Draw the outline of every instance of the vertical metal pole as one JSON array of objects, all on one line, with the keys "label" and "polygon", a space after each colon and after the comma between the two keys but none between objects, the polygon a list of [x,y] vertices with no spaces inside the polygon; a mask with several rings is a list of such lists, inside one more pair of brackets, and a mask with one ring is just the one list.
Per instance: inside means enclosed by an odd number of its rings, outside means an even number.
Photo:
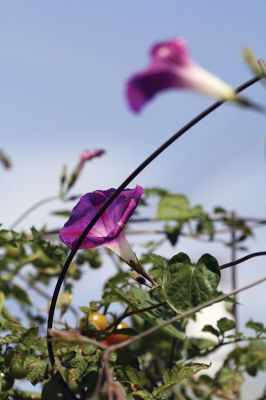
[{"label": "vertical metal pole", "polygon": [[[231,261],[235,261],[236,259],[236,228],[235,224],[236,218],[235,212],[232,212],[231,215]],[[231,269],[231,274],[232,290],[238,289],[237,288],[237,270],[234,266]],[[238,333],[239,323],[237,304],[233,304],[233,314],[235,321],[236,328],[235,329]],[[235,299],[237,302],[237,298],[235,295]]]}]

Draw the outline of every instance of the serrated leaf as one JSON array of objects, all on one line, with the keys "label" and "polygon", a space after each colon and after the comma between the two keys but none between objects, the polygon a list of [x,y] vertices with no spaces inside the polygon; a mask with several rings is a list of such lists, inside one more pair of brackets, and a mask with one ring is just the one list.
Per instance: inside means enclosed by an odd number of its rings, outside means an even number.
[{"label": "serrated leaf", "polygon": [[140,371],[136,369],[129,365],[127,366],[119,367],[115,367],[115,373],[119,381],[122,382],[136,385],[137,388],[141,389],[145,389],[149,388],[151,384],[146,375],[144,371]]},{"label": "serrated leaf", "polygon": [[179,253],[170,260],[167,267],[164,269],[163,284],[163,290],[167,303],[177,312],[189,308],[191,308],[203,303],[213,297],[216,293],[216,289],[220,280],[220,270],[217,260],[209,254],[205,254],[200,258],[195,266],[191,262],[188,256],[183,253]]},{"label": "serrated leaf", "polygon": [[145,400],[152,400],[156,399],[147,391],[143,390],[139,390],[137,391],[133,393],[132,392],[129,398],[135,398]]},{"label": "serrated leaf", "polygon": [[30,357],[26,357],[25,360],[25,365],[27,369],[27,379],[34,385],[35,385],[40,382],[43,382],[48,376],[48,371],[49,365],[48,361],[42,360],[40,358]]},{"label": "serrated leaf", "polygon": [[80,357],[77,356],[77,357],[70,361],[72,362],[69,363],[70,369],[68,366],[68,377],[72,380],[76,381],[79,380],[87,373],[89,364],[88,363],[88,362]]},{"label": "serrated leaf", "polygon": [[163,393],[168,390],[173,386],[179,383],[183,380],[188,378],[192,376],[198,372],[205,369],[209,368],[209,365],[205,364],[197,363],[188,363],[185,365],[176,364],[171,370],[167,369],[163,374],[163,385],[153,391],[153,396],[157,396]]},{"label": "serrated leaf", "polygon": [[18,347],[19,347],[19,350],[24,351],[28,350],[29,348],[33,348],[33,346],[36,342],[38,333],[38,328],[34,327],[28,329],[21,334],[20,335]]}]

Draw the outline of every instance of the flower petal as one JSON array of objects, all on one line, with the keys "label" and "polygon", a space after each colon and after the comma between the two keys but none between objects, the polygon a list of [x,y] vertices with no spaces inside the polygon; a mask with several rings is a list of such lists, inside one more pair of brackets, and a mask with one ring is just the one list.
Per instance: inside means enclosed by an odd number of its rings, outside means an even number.
[{"label": "flower petal", "polygon": [[142,109],[144,105],[152,99],[157,93],[167,89],[180,88],[185,88],[186,86],[184,80],[180,77],[170,68],[167,69],[163,66],[159,66],[157,67],[152,67],[142,72],[136,74],[128,81],[126,91],[126,96],[130,107],[133,111],[138,112]]},{"label": "flower petal", "polygon": [[113,251],[129,265],[132,265],[132,263],[137,265],[138,261],[136,256],[131,247],[125,235],[124,231],[122,231],[117,237],[116,239],[111,242],[110,241],[107,245],[106,243],[105,246]]},{"label": "flower petal", "polygon": [[175,88],[184,88],[196,91],[203,94],[225,100],[234,100],[236,96],[233,88],[217,77],[201,67],[192,60],[187,49],[185,41],[181,38],[175,38],[171,40],[158,43],[152,48],[150,56],[152,61],[147,68],[140,72],[135,74],[128,80],[126,88],[126,95],[130,108],[135,112],[139,112],[145,104],[151,100],[156,94],[163,90]]},{"label": "flower petal", "polygon": [[[84,240],[80,248],[92,248],[105,245],[115,240],[125,227],[125,225],[137,206],[144,191],[142,187],[137,185],[135,189],[125,189],[113,202],[103,214],[101,218],[96,223]],[[59,233],[60,238],[69,248],[73,247],[76,241],[89,223],[108,198],[112,195],[115,190],[114,188],[104,191],[98,190],[84,195],[73,209],[69,219]]]},{"label": "flower petal", "polygon": [[154,45],[152,49],[150,54],[153,62],[165,62],[167,66],[167,64],[171,63],[175,66],[186,66],[193,62],[192,61],[187,47],[186,42],[183,38],[177,37],[171,40],[158,43]]}]

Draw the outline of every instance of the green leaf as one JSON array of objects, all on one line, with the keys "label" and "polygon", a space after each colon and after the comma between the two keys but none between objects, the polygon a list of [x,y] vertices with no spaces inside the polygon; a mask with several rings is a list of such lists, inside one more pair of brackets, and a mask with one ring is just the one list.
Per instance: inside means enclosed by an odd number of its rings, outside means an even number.
[{"label": "green leaf", "polygon": [[226,214],[226,210],[222,207],[220,206],[216,206],[213,211],[215,214]]},{"label": "green leaf", "polygon": [[32,348],[35,343],[40,339],[37,338],[38,332],[38,328],[36,327],[32,327],[34,328],[30,328],[23,332],[22,335],[20,332],[20,337],[18,345],[18,350],[21,351],[26,351],[31,348]]},{"label": "green leaf", "polygon": [[160,188],[145,188],[145,196],[155,196],[162,197],[168,194],[168,191],[164,189]]},{"label": "green leaf", "polygon": [[60,216],[68,218],[71,214],[71,211],[69,210],[59,210],[57,211],[53,211],[51,214],[55,216]]},{"label": "green leaf", "polygon": [[208,324],[204,326],[202,330],[204,332],[208,332],[216,336],[217,337],[221,336],[220,335],[220,332],[211,325]]},{"label": "green leaf", "polygon": [[177,312],[179,312],[188,308],[191,308],[203,303],[216,295],[216,289],[220,280],[220,270],[217,260],[209,254],[205,254],[200,258],[195,266],[191,262],[188,256],[183,253],[179,253],[170,260],[167,267],[164,269],[163,284],[163,289],[166,300],[171,307]]},{"label": "green leaf", "polygon": [[129,399],[136,398],[139,400],[139,399],[146,400],[154,400],[154,397],[147,391],[143,390],[139,390],[135,392],[134,392],[130,395]]},{"label": "green leaf", "polygon": [[42,393],[41,398],[43,400],[52,400],[50,399],[57,400],[62,400],[62,388],[60,384],[59,379],[55,374],[51,379],[44,384]]},{"label": "green leaf", "polygon": [[128,365],[129,366],[123,366],[115,367],[114,371],[119,381],[124,383],[133,384],[139,389],[145,389],[149,388],[151,384],[146,375],[144,371],[140,371]]},{"label": "green leaf", "polygon": [[[133,309],[142,309],[142,308],[157,304],[158,302],[153,299],[146,290],[140,289],[142,288],[132,287],[130,290],[126,291],[117,288],[113,288],[113,290],[116,294],[116,295]],[[171,309],[170,314],[168,306],[156,308],[150,311],[143,312],[140,314],[142,318],[148,322],[153,325],[158,325],[167,319],[174,315]],[[162,331],[173,337],[184,340],[184,334],[181,330],[180,324],[177,321],[177,323],[163,327]]]},{"label": "green leaf", "polygon": [[202,213],[199,218],[196,228],[197,233],[201,234],[202,233],[206,233],[212,238],[215,232],[214,225],[212,221],[212,220],[207,213]]},{"label": "green leaf", "polygon": [[42,360],[40,358],[36,358],[36,357],[31,356],[25,358],[25,365],[27,369],[27,379],[34,385],[35,385],[39,382],[43,382],[44,380],[48,378],[48,371],[49,365],[48,361]]},{"label": "green leaf", "polygon": [[266,333],[266,328],[262,323],[253,321],[254,320],[250,320],[246,323],[246,327],[247,327],[253,330],[259,334],[263,334]]},{"label": "green leaf", "polygon": [[249,345],[245,346],[239,346],[227,356],[227,365],[228,363],[232,364],[232,361],[238,368],[243,366],[248,374],[252,376],[256,376],[257,372],[261,370],[262,371],[266,371],[266,343],[262,340],[258,339],[256,340],[252,340]]},{"label": "green leaf", "polygon": [[165,220],[175,219],[177,220],[186,221],[190,219],[198,217],[202,212],[202,207],[198,206],[190,208],[189,202],[186,196],[183,195],[167,194],[161,198],[158,205],[157,218]]},{"label": "green leaf", "polygon": [[221,391],[222,397],[230,397],[236,394],[239,390],[244,380],[244,379],[240,372],[237,371],[231,368],[227,368],[223,367],[216,375],[215,380],[219,390],[219,394]]},{"label": "green leaf", "polygon": [[202,352],[205,356],[207,351],[211,351],[214,347],[218,343],[208,339],[198,338],[190,338],[189,342],[188,340],[187,353],[189,358],[197,356],[201,356]]},{"label": "green leaf", "polygon": [[182,228],[182,224],[171,227],[173,226],[166,226],[165,229],[165,233],[167,238],[173,247],[174,246],[175,246],[179,238]]},{"label": "green leaf", "polygon": [[152,264],[152,268],[150,271],[150,273],[154,280],[160,285],[162,284],[163,276],[164,269],[167,265],[168,260],[165,258],[161,256],[152,253],[148,253],[142,256],[141,263],[146,264],[146,263],[150,263]]},{"label": "green leaf", "polygon": [[227,318],[225,317],[224,317],[217,321],[217,326],[222,334],[223,334],[227,331],[231,330],[235,328],[235,321]]},{"label": "green leaf", "polygon": [[12,296],[22,304],[25,305],[31,306],[32,304],[32,303],[29,297],[27,292],[19,286],[18,285],[14,285],[12,288],[11,292]]},{"label": "green leaf", "polygon": [[175,365],[171,370],[167,369],[163,374],[163,385],[153,391],[153,394],[155,397],[163,393],[168,390],[173,386],[179,383],[183,380],[188,378],[192,376],[198,372],[205,369],[209,368],[209,365],[200,363],[188,363],[184,365],[180,364]]},{"label": "green leaf", "polygon": [[83,265],[81,264],[88,263],[92,268],[96,269],[100,267],[102,263],[102,260],[99,251],[96,249],[86,249],[79,253],[76,260],[78,265]]},{"label": "green leaf", "polygon": [[85,375],[88,370],[88,365],[89,367],[88,361],[84,359],[80,356],[76,356],[78,357],[73,358],[70,362],[66,363],[66,365],[68,369],[68,375],[70,379],[75,381],[80,379],[81,377]]}]

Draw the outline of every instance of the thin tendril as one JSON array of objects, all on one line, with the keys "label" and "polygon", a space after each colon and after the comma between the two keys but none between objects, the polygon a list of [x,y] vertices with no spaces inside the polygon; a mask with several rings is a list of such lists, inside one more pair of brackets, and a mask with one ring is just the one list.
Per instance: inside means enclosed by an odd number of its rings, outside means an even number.
[{"label": "thin tendril", "polygon": [[[79,237],[70,253],[69,254],[58,278],[52,297],[48,316],[47,331],[47,346],[50,361],[53,367],[55,362],[52,343],[48,341],[49,337],[48,330],[52,328],[53,324],[54,314],[58,297],[64,278],[73,259],[82,243],[94,225],[112,203],[127,186],[129,184],[158,156],[173,143],[191,128],[203,119],[226,102],[226,100],[221,100],[216,102],[192,119],[189,123],[186,124],[166,141],[159,147],[146,159],[132,172],[106,201],[91,220],[90,222]],[[260,80],[262,77],[256,76],[235,89],[235,93],[239,93],[251,86]]]}]

